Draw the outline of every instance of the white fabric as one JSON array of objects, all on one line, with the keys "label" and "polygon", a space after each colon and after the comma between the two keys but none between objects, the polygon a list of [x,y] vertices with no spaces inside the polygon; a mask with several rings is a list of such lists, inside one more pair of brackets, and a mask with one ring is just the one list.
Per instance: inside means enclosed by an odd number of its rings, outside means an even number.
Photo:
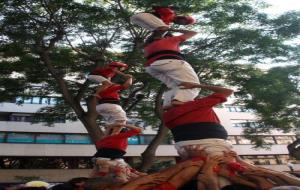
[{"label": "white fabric", "polygon": [[163,60],[158,60],[154,62],[149,66],[145,69],[150,75],[166,84],[168,88],[171,88],[171,90],[164,93],[164,101],[163,106],[166,106],[170,105],[172,99],[175,99],[184,102],[195,100],[193,99],[198,96],[200,90],[198,88],[190,89],[180,89],[178,85],[179,85],[183,82],[199,83],[199,79],[196,73],[190,64],[183,60],[169,59],[165,59]]},{"label": "white fabric", "polygon": [[99,104],[96,106],[96,110],[100,116],[101,115],[108,124],[112,124],[116,123],[125,124],[127,120],[126,113],[122,108],[120,105],[116,104],[106,103],[102,103],[104,104]]},{"label": "white fabric", "polygon": [[110,164],[116,166],[114,165],[119,165],[128,166],[128,165],[125,161],[125,160],[121,158],[115,159],[106,158],[102,157],[98,157],[94,159],[95,163],[97,163],[97,160],[102,161],[106,161],[110,163]]},{"label": "white fabric", "polygon": [[98,84],[103,82],[106,81],[110,81],[108,79],[102,76],[98,75],[89,75],[88,78],[89,80],[95,83],[99,83]]},{"label": "white fabric", "polygon": [[220,139],[210,138],[212,139],[191,140],[187,141],[182,141],[175,143],[175,147],[177,150],[179,155],[183,155],[183,156],[188,154],[188,151],[195,151],[199,150],[200,151],[204,151],[207,155],[211,156],[222,155],[220,156],[224,155],[224,151],[227,152],[232,150],[233,148],[233,146],[228,142],[226,140]]},{"label": "white fabric", "polygon": [[198,95],[199,93],[199,89],[180,89],[179,87],[175,87],[177,88],[174,88],[165,92],[164,91],[163,98],[163,107],[166,107],[171,105],[172,100],[178,100],[182,102],[186,102],[194,100]]},{"label": "white fabric", "polygon": [[152,14],[148,13],[138,13],[130,17],[130,19],[131,23],[135,24],[150,31],[153,31],[159,27],[170,27],[164,23],[161,19],[157,17]]}]

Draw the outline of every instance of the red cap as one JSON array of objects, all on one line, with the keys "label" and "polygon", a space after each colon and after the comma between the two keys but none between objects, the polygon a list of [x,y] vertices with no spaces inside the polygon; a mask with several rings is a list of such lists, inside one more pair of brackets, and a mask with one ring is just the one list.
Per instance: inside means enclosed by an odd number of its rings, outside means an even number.
[{"label": "red cap", "polygon": [[128,65],[124,63],[115,61],[112,62],[108,64],[110,65],[107,66],[111,67],[126,68],[128,68]]},{"label": "red cap", "polygon": [[176,15],[175,13],[171,8],[167,7],[154,7],[154,10],[158,15],[159,13],[160,17],[163,21],[164,22],[168,25],[175,19]]}]

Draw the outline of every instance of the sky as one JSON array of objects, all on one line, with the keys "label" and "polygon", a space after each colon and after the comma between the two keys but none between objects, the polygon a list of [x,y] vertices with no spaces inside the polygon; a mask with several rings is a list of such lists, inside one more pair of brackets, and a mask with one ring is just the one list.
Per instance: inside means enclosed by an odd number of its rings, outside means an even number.
[{"label": "sky", "polygon": [[272,14],[279,14],[288,11],[292,10],[296,10],[300,11],[300,0],[265,0],[263,1],[271,5],[273,5],[265,10],[267,11],[265,12]]}]

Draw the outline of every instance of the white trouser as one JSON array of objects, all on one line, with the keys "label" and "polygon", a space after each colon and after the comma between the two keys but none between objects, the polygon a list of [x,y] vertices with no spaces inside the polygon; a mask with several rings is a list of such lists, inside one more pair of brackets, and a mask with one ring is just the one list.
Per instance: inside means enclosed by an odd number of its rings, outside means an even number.
[{"label": "white trouser", "polygon": [[170,27],[164,23],[161,19],[157,17],[152,14],[148,13],[138,13],[130,17],[130,19],[131,23],[135,24],[150,31],[153,31],[159,27]]},{"label": "white trouser", "polygon": [[184,102],[195,100],[193,99],[198,96],[200,90],[198,88],[190,89],[180,89],[179,85],[183,82],[199,83],[199,79],[196,73],[190,64],[183,60],[169,59],[163,60],[158,60],[154,62],[149,66],[145,69],[150,75],[166,84],[168,88],[171,88],[171,90],[164,93],[164,101],[163,106],[167,106],[171,104],[171,100],[174,99]]},{"label": "white trouser", "polygon": [[106,81],[110,81],[108,79],[102,76],[98,75],[90,75],[88,76],[88,80],[89,80],[95,83],[99,83],[98,84],[103,82]]},{"label": "white trouser", "polygon": [[220,156],[224,155],[224,152],[232,151],[233,147],[227,140],[221,139],[212,138],[210,139],[192,140],[186,141],[182,141],[175,143],[175,147],[177,150],[179,155],[182,157],[186,158],[186,155],[190,154],[188,153],[190,152],[203,151],[209,156],[222,155]]},{"label": "white trouser", "polygon": [[117,104],[107,103],[102,103],[104,104],[99,104],[96,106],[96,110],[100,116],[101,115],[108,124],[112,124],[116,123],[125,124],[127,120],[126,113],[122,108],[121,106]]}]

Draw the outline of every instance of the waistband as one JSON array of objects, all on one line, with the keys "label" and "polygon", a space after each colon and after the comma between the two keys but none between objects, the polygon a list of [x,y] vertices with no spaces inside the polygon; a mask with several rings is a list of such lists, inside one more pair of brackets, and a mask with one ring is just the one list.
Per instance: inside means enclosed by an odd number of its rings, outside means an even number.
[{"label": "waistband", "polygon": [[111,104],[116,104],[120,105],[120,101],[119,100],[109,99],[100,99],[102,100],[98,100],[98,104],[110,103]]},{"label": "waistband", "polygon": [[228,136],[227,132],[223,126],[221,124],[212,122],[201,122],[197,123],[190,123],[176,126],[170,129],[173,135],[174,139],[175,142],[192,140],[209,139],[213,138],[226,140]]},{"label": "waistband", "polygon": [[123,157],[126,153],[125,151],[117,149],[111,148],[99,148],[96,153],[93,157],[99,158],[98,157],[110,159],[119,159],[123,158]]},{"label": "waistband", "polygon": [[159,51],[151,54],[146,57],[147,61],[148,60],[157,56],[162,55],[171,55],[184,58],[184,55],[179,52],[171,50],[162,50],[164,51]]}]

